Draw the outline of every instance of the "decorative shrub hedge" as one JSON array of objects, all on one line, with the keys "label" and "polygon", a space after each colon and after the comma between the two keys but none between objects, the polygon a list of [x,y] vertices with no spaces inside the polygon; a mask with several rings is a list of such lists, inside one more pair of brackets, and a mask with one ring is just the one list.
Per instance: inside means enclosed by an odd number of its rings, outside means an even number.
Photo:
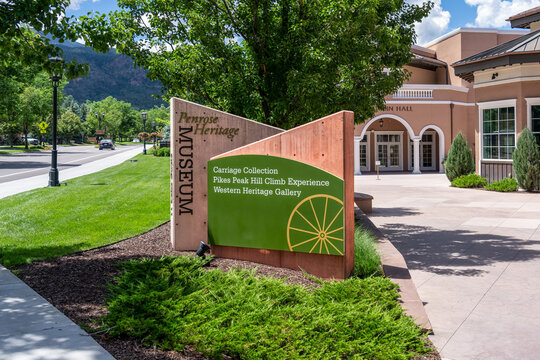
[{"label": "decorative shrub hedge", "polygon": [[510,178],[506,178],[499,181],[492,182],[491,184],[485,186],[485,189],[492,191],[503,192],[508,192],[517,191],[518,187],[518,183],[516,179]]},{"label": "decorative shrub hedge", "polygon": [[488,183],[487,179],[479,175],[475,174],[469,174],[467,175],[463,175],[456,178],[451,182],[451,186],[455,187],[464,188],[480,188],[485,187]]}]

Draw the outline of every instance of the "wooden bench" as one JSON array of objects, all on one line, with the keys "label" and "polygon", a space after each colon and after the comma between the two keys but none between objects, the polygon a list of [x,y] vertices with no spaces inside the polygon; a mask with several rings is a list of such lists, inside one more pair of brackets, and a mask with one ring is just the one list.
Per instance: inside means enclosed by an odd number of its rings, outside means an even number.
[{"label": "wooden bench", "polygon": [[372,204],[373,196],[363,193],[355,192],[354,195],[354,201],[355,203],[364,213],[368,214],[372,213]]}]

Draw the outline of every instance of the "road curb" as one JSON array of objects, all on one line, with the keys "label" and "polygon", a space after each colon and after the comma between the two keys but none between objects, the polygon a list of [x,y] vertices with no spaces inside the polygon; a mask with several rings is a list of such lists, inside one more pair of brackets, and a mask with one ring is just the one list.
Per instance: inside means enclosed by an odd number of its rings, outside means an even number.
[{"label": "road curb", "polygon": [[356,221],[367,227],[378,239],[378,249],[381,259],[384,275],[399,286],[400,302],[402,307],[407,315],[411,316],[418,325],[422,328],[424,332],[432,333],[433,329],[413,281],[406,263],[403,256],[394,246],[360,209],[355,208],[355,217]]}]

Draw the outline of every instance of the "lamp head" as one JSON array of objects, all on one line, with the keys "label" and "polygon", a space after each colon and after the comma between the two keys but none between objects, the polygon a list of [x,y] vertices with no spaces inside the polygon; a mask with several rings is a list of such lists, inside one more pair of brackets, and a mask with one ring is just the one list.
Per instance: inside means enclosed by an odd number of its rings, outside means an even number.
[{"label": "lamp head", "polygon": [[50,79],[51,79],[54,85],[58,85],[59,81],[62,79],[63,69],[63,64],[65,60],[62,58],[57,56],[55,57],[48,58],[51,63],[51,75]]},{"label": "lamp head", "polygon": [[142,112],[141,115],[143,124],[146,122],[147,118],[147,114],[146,112]]}]

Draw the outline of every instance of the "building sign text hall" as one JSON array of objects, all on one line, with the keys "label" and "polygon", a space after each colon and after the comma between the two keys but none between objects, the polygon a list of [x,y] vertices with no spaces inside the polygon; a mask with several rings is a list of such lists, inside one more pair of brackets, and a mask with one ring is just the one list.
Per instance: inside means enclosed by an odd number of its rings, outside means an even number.
[{"label": "building sign text hall", "polygon": [[411,112],[413,111],[413,107],[409,105],[395,105],[397,106],[392,105],[388,105],[385,107],[385,111],[400,112]]}]

